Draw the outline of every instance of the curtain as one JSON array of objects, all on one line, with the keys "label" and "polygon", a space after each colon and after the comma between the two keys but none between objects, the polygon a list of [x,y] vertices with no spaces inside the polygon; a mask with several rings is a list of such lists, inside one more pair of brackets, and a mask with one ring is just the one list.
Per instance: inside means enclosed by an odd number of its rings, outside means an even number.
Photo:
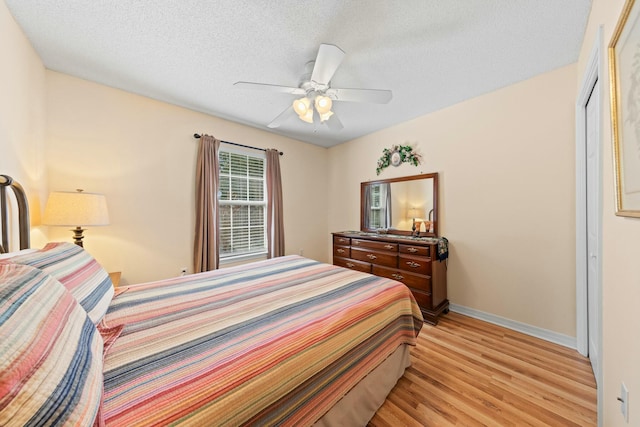
[{"label": "curtain", "polygon": [[381,184],[381,203],[384,207],[383,228],[388,229],[392,227],[392,220],[391,213],[392,215],[391,198],[391,188],[390,183]]},{"label": "curtain", "polygon": [[371,185],[366,185],[364,188],[364,195],[362,217],[362,221],[365,228],[372,228],[371,223],[371,210],[372,206],[371,193]]},{"label": "curtain", "polygon": [[279,151],[275,149],[266,149],[266,166],[267,202],[267,220],[266,224],[267,230],[267,244],[268,248],[267,253],[268,258],[280,257],[284,255],[284,236],[283,213],[283,203],[280,166],[279,159]]},{"label": "curtain", "polygon": [[198,153],[196,169],[196,220],[194,246],[194,273],[202,272],[217,269],[219,264],[219,235],[218,231],[219,225],[218,205],[219,171],[218,153],[220,141],[210,135],[203,135],[200,139],[200,145]]}]

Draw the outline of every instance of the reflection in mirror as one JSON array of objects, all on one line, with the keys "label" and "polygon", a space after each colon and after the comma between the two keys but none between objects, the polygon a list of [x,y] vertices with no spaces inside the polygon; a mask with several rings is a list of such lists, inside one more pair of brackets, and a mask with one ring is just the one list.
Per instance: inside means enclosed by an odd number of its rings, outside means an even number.
[{"label": "reflection in mirror", "polygon": [[391,197],[392,195],[389,183],[379,183],[367,186],[364,191],[364,204],[369,208],[364,211],[365,218],[365,222],[370,228],[381,229],[386,229],[392,227],[392,202]]},{"label": "reflection in mirror", "polygon": [[422,236],[437,236],[437,200],[438,178],[437,173],[432,173],[399,178],[361,183],[361,230],[367,232],[384,232],[392,234],[416,234]]}]

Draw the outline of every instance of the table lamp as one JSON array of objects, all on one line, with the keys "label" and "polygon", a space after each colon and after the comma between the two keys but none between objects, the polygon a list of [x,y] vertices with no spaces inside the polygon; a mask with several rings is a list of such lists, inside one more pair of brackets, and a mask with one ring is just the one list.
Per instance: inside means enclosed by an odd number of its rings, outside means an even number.
[{"label": "table lamp", "polygon": [[105,195],[93,193],[86,193],[79,189],[74,192],[51,192],[46,205],[43,220],[43,224],[57,226],[71,226],[76,228],[70,230],[74,232],[74,243],[82,247],[83,245],[83,226],[103,226],[109,224],[109,219]]},{"label": "table lamp", "polygon": [[412,235],[415,234],[416,228],[416,218],[418,215],[418,209],[414,207],[411,207],[408,211],[409,218],[411,218],[412,222]]}]

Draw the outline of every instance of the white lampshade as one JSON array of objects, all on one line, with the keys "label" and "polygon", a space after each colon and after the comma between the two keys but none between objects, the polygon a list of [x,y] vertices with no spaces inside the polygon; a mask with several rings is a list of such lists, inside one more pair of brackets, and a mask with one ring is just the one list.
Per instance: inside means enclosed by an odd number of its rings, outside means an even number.
[{"label": "white lampshade", "polygon": [[44,213],[43,224],[47,225],[64,226],[101,226],[109,224],[109,219],[105,195],[100,194],[90,193],[85,193],[80,190],[76,192],[54,192],[50,193]]},{"label": "white lampshade", "polygon": [[327,112],[318,114],[320,115],[321,122],[323,122],[329,119],[333,114],[332,110]]},{"label": "white lampshade", "polygon": [[326,96],[317,96],[315,100],[315,105],[316,109],[320,115],[325,114],[331,111],[332,105],[332,99]]},{"label": "white lampshade", "polygon": [[310,106],[311,106],[310,101],[307,97],[302,97],[304,98],[300,98],[293,101],[293,108],[294,110],[301,118],[310,111],[311,111]]},{"label": "white lampshade", "polygon": [[300,119],[308,123],[313,123],[313,109],[308,109],[304,114],[299,116]]}]

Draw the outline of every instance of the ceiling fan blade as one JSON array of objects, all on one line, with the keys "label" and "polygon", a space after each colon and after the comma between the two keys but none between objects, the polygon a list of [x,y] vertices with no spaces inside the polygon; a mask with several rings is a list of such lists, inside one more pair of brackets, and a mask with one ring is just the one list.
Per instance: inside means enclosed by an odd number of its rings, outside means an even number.
[{"label": "ceiling fan blade", "polygon": [[291,106],[289,106],[273,120],[266,126],[269,128],[277,128],[290,117],[296,114],[295,113],[295,112]]},{"label": "ceiling fan blade", "polygon": [[329,119],[324,122],[325,123],[326,123],[328,128],[333,131],[341,131],[344,127],[340,120],[338,118],[336,114],[334,113]]},{"label": "ceiling fan blade", "polygon": [[242,88],[257,90],[261,90],[273,92],[277,92],[289,94],[300,95],[305,95],[306,91],[301,88],[291,87],[278,85],[249,82],[239,81],[233,84],[236,86]]},{"label": "ceiling fan blade", "polygon": [[340,48],[334,45],[325,44],[321,44],[317,55],[310,80],[322,85],[328,85],[334,74],[344,58],[345,54]]},{"label": "ceiling fan blade", "polygon": [[388,90],[368,89],[355,89],[335,88],[331,88],[326,91],[326,95],[335,100],[339,101],[356,102],[375,103],[384,104],[389,102],[392,98],[392,91]]}]

